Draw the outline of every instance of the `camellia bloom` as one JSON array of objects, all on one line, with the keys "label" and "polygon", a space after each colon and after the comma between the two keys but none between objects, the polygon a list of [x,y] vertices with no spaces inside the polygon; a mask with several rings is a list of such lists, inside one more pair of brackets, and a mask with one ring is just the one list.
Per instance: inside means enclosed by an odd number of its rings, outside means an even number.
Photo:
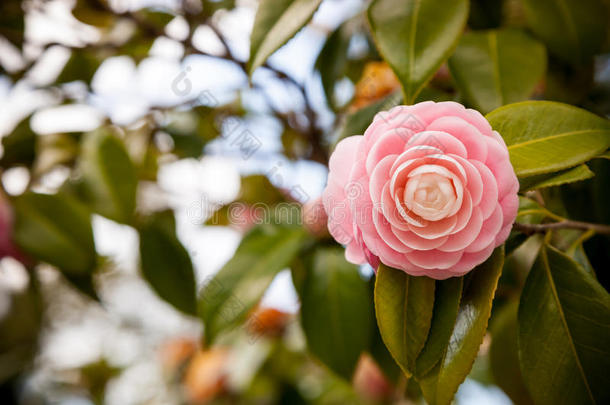
[{"label": "camellia bloom", "polygon": [[345,258],[356,264],[368,262],[376,269],[380,262],[415,276],[424,275],[437,279],[463,275],[488,258],[496,247],[502,244],[508,237],[518,209],[518,182],[504,141],[480,113],[453,102],[427,102],[409,106],[401,106],[377,114],[363,136],[352,136],[340,141],[330,159],[328,182],[323,194],[324,207],[329,217],[328,226],[331,235],[340,243],[347,245]]}]

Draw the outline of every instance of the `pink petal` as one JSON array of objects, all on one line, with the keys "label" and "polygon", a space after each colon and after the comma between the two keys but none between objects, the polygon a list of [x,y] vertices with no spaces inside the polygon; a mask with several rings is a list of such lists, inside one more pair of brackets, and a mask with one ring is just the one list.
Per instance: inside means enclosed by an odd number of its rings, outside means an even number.
[{"label": "pink petal", "polygon": [[484,222],[480,232],[475,241],[465,248],[465,252],[475,252],[484,249],[487,245],[494,243],[496,237],[502,226],[503,217],[501,208],[499,204],[497,204],[493,214],[487,219]]},{"label": "pink petal", "polygon": [[483,188],[482,198],[478,206],[481,210],[484,219],[487,219],[493,212],[498,202],[498,187],[496,181],[496,179],[490,169],[484,164],[478,161],[473,160],[471,162],[478,170],[482,180]]},{"label": "pink petal", "polygon": [[450,235],[445,243],[439,247],[439,250],[448,252],[462,250],[472,244],[481,231],[483,223],[483,219],[479,209],[475,208],[466,226],[461,230]]},{"label": "pink petal", "polygon": [[465,147],[468,153],[468,159],[475,159],[485,163],[488,152],[485,140],[486,137],[474,126],[460,117],[450,116],[443,116],[434,121],[428,126],[427,130],[433,130],[447,132],[459,140]]}]

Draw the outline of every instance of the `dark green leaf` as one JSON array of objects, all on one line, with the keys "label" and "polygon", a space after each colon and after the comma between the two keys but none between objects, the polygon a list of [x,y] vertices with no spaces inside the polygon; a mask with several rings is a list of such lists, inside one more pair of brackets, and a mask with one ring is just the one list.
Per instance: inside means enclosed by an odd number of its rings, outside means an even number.
[{"label": "dark green leaf", "polygon": [[334,95],[335,85],[345,74],[348,62],[348,48],[352,34],[350,27],[350,22],[346,22],[338,27],[328,38],[321,51],[316,61],[315,68],[319,71],[323,87],[328,103],[331,108],[337,108]]},{"label": "dark green leaf", "polygon": [[51,195],[28,192],[15,199],[14,204],[16,218],[14,239],[23,251],[32,256],[55,266],[66,273],[80,275],[93,272],[96,264],[96,256],[90,219],[90,215],[86,208],[74,199],[65,195]]},{"label": "dark green leaf", "polygon": [[599,51],[604,40],[607,21],[607,13],[601,0],[521,0],[524,7],[525,14],[531,30],[544,41],[551,52],[564,60],[575,64],[586,63],[595,54]]},{"label": "dark green leaf", "polygon": [[303,287],[301,315],[304,330],[310,350],[331,369],[348,380],[350,380],[361,354],[369,345],[373,319],[372,299],[365,281],[360,277],[357,266],[349,263],[345,260],[343,248],[319,248],[313,255],[311,268],[308,270]]},{"label": "dark green leaf", "polygon": [[448,57],[456,44],[465,25],[468,14],[468,0],[407,0],[399,2],[392,0],[373,0],[368,10],[368,16],[374,38],[380,53],[393,69],[402,84],[404,99],[407,104],[412,104],[417,95],[440,66]]},{"label": "dark green leaf", "polygon": [[320,4],[322,0],[261,0],[258,7],[251,36],[250,55],[248,66],[248,71],[250,76],[254,70],[265,63],[267,58],[294,36],[312,17],[314,13]]},{"label": "dark green leaf", "polygon": [[494,315],[493,321],[490,328],[492,339],[489,354],[491,371],[493,375],[494,381],[516,404],[534,404],[525,385],[521,372],[519,363],[518,350],[518,328],[517,319],[518,301],[515,300],[507,304],[501,311]]},{"label": "dark green leaf", "polygon": [[407,376],[414,373],[416,360],[426,341],[430,328],[433,313],[435,281],[431,278],[410,276],[403,271],[391,268],[382,264],[378,269],[375,287],[375,308],[378,326],[384,342],[391,354]]},{"label": "dark green leaf", "polygon": [[34,161],[36,154],[35,154],[37,135],[30,129],[29,117],[18,124],[18,125],[9,135],[2,137],[2,143],[3,153],[0,159],[0,166],[6,168],[17,165],[25,165],[30,166]]},{"label": "dark green leaf", "polygon": [[83,177],[83,190],[84,198],[91,203],[93,210],[115,221],[126,223],[130,223],[135,209],[137,182],[136,171],[122,141],[109,130],[101,129],[87,134],[83,142],[80,166]]},{"label": "dark green leaf", "polygon": [[85,49],[74,49],[71,56],[56,81],[58,83],[65,83],[80,80],[88,84],[90,83],[102,60],[97,55],[90,51]]},{"label": "dark green leaf", "polygon": [[573,168],[554,173],[544,174],[532,176],[520,179],[520,190],[521,192],[566,184],[588,179],[594,176],[594,173],[588,168],[586,164],[582,164]]},{"label": "dark green leaf", "polygon": [[446,351],[456,320],[462,292],[463,284],[463,277],[458,277],[436,282],[434,307],[430,330],[427,340],[416,362],[416,376],[425,376],[443,357]]},{"label": "dark green leaf", "polygon": [[528,389],[537,404],[579,403],[604,404],[610,402],[610,388],[607,382],[607,371],[610,367],[610,296],[594,278],[571,259],[551,246],[544,246],[528,277],[521,298],[518,317],[519,325],[519,345],[521,368]]},{"label": "dark green leaf", "polygon": [[254,228],[243,240],[232,259],[204,286],[199,299],[199,314],[205,325],[205,336],[206,344],[212,344],[216,337],[222,332],[233,327],[246,318],[249,311],[256,305],[275,276],[290,263],[299,250],[306,236],[305,230],[297,227],[263,225]]},{"label": "dark green leaf", "polygon": [[464,288],[457,317],[447,349],[443,358],[432,371],[419,380],[424,396],[429,403],[441,405],[450,404],[459,386],[464,380],[470,371],[486,332],[488,320],[491,313],[492,302],[501,272],[504,258],[504,251],[502,247],[496,249],[490,258],[467,275],[464,282]]},{"label": "dark green leaf", "polygon": [[546,52],[544,46],[524,32],[516,29],[503,29],[505,30],[472,31],[463,35],[455,51],[449,60],[449,66],[458,87],[465,97],[477,110],[486,113],[503,105],[528,99],[536,86],[543,76],[546,68]]},{"label": "dark green leaf", "polygon": [[347,115],[339,135],[338,141],[346,137],[354,135],[362,135],[366,129],[371,123],[374,117],[378,112],[387,110],[397,105],[401,102],[401,96],[397,91],[376,102]]},{"label": "dark green leaf", "polygon": [[193,267],[188,253],[175,235],[173,216],[169,217],[167,212],[149,220],[139,228],[141,269],[144,277],[159,296],[164,300],[183,312],[192,315],[196,314],[196,285]]},{"label": "dark green leaf", "polygon": [[493,128],[501,134],[507,144],[513,166],[517,175],[523,177],[563,170],[581,164],[606,150],[610,145],[610,122],[587,111],[566,104],[544,101],[527,101],[501,107],[486,115]]}]

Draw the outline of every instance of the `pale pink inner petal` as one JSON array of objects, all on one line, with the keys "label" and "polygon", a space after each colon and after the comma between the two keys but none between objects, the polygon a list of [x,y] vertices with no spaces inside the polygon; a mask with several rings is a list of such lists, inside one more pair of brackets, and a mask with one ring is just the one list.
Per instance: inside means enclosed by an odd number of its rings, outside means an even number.
[{"label": "pale pink inner petal", "polygon": [[452,232],[455,233],[461,231],[468,223],[471,217],[473,210],[473,206],[469,191],[465,189],[463,201],[461,207],[455,215],[456,219],[456,224]]},{"label": "pale pink inner petal", "polygon": [[457,220],[456,215],[436,221],[427,222],[429,223],[426,226],[422,227],[413,226],[409,223],[409,229],[420,237],[428,239],[433,239],[441,237],[448,235],[452,232],[455,227]]},{"label": "pale pink inner petal", "polygon": [[[418,215],[427,220],[434,221],[446,217],[456,204],[457,197],[457,193],[451,178],[433,171],[425,171],[421,173],[416,173],[416,169],[410,176],[405,188],[403,199],[404,203],[407,207]],[[417,169],[429,169],[433,167],[446,171],[446,169],[436,166],[432,166],[428,168],[425,166],[421,166]],[[460,189],[460,193],[462,193],[461,182],[455,186]]]},{"label": "pale pink inner petal", "polygon": [[430,155],[439,155],[443,152],[439,149],[429,146],[421,145],[423,146],[415,146],[408,149],[401,153],[395,161],[391,169],[392,173],[396,171],[397,167],[408,161],[423,157]]}]

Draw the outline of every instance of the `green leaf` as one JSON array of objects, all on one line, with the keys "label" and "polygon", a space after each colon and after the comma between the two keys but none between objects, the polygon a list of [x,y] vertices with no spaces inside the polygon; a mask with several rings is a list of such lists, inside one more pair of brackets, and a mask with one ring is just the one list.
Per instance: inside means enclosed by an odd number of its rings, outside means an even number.
[{"label": "green leaf", "polygon": [[486,115],[493,128],[501,134],[507,144],[511,161],[518,177],[524,177],[547,173],[566,169],[581,164],[603,152],[610,146],[610,122],[587,111],[566,104],[544,101],[527,101],[501,107]]},{"label": "green leaf", "polygon": [[447,349],[443,358],[431,372],[419,380],[425,399],[431,404],[449,405],[459,386],[470,372],[486,332],[488,320],[491,313],[492,302],[501,272],[504,258],[504,249],[501,247],[496,249],[488,260],[474,269],[465,277],[463,293],[457,317]]},{"label": "green leaf", "polygon": [[529,28],[544,41],[551,52],[562,59],[575,64],[580,64],[588,62],[592,56],[599,52],[604,39],[607,22],[607,13],[601,0],[521,0]]},{"label": "green leaf", "polygon": [[173,214],[166,212],[150,219],[139,228],[141,269],[144,277],[159,296],[165,301],[184,313],[195,315],[197,306],[196,301],[196,282],[192,263],[189,254],[176,237]]},{"label": "green leaf", "polygon": [[3,151],[2,156],[0,159],[0,167],[8,168],[17,165],[25,165],[30,166],[33,162],[36,156],[36,143],[37,137],[35,133],[30,129],[29,117],[17,125],[17,126],[9,135],[2,137],[2,145]]},{"label": "green leaf", "polygon": [[353,135],[362,135],[366,129],[371,123],[374,117],[378,112],[387,110],[401,103],[401,95],[397,91],[384,98],[347,115],[341,130],[337,141]]},{"label": "green leaf", "polygon": [[495,382],[511,399],[514,403],[526,405],[533,404],[531,397],[525,386],[519,363],[517,338],[518,340],[518,328],[517,319],[518,301],[513,300],[501,309],[494,317],[490,329],[492,337],[489,353],[490,363],[490,368]]},{"label": "green leaf", "polygon": [[255,69],[264,64],[269,56],[281,47],[290,39],[309,21],[320,4],[322,0],[261,0],[258,7],[251,36],[250,55],[248,66],[248,73],[251,75]]},{"label": "green leaf", "polygon": [[459,89],[465,97],[477,110],[486,113],[503,105],[528,99],[546,70],[546,52],[544,46],[524,32],[516,29],[503,29],[505,30],[472,31],[463,35],[455,51],[449,60],[449,67]]},{"label": "green leaf", "polygon": [[315,67],[320,73],[321,80],[328,104],[332,108],[337,108],[334,95],[335,85],[345,74],[348,62],[348,49],[351,37],[353,35],[349,21],[340,26],[329,36],[321,50],[315,63]]},{"label": "green leaf", "polygon": [[359,275],[358,267],[345,261],[343,248],[320,248],[313,254],[312,265],[308,272],[303,286],[301,315],[303,327],[310,351],[331,369],[344,378],[350,380],[361,354],[370,344],[373,319],[372,301],[367,284]]},{"label": "green leaf", "polygon": [[436,282],[434,308],[429,334],[425,344],[416,362],[416,376],[424,376],[434,368],[443,357],[446,351],[456,320],[462,292],[463,284],[463,277],[457,277]]},{"label": "green leaf", "polygon": [[205,285],[199,299],[199,315],[204,322],[206,344],[212,344],[221,332],[230,329],[245,319],[249,311],[256,305],[275,276],[283,269],[288,266],[299,250],[307,235],[304,229],[298,227],[261,225],[254,228],[243,240],[232,259],[210,280]]},{"label": "green leaf", "polygon": [[85,49],[76,49],[73,50],[70,58],[65,65],[62,71],[56,80],[57,83],[64,83],[81,80],[88,84],[90,83],[102,60],[92,51]]},{"label": "green leaf", "polygon": [[74,199],[65,195],[51,195],[28,192],[14,199],[14,206],[16,215],[14,237],[15,241],[24,252],[35,258],[46,262],[57,267],[64,272],[69,274],[80,275],[93,272],[96,265],[96,256],[90,219],[90,215],[86,208]]},{"label": "green leaf", "polygon": [[585,180],[593,177],[594,173],[590,170],[586,164],[582,164],[573,168],[554,173],[537,175],[519,179],[521,192],[566,184]]},{"label": "green leaf", "polygon": [[83,142],[80,167],[83,177],[83,186],[82,190],[85,200],[89,201],[94,211],[113,220],[124,223],[130,223],[135,209],[137,182],[136,171],[122,141],[108,130],[102,129],[87,134]]},{"label": "green leaf", "polygon": [[385,345],[404,372],[408,376],[414,373],[416,359],[423,348],[429,333],[433,313],[435,281],[431,278],[410,276],[403,271],[381,265],[378,270],[375,288],[375,308],[378,326]]},{"label": "green leaf", "polygon": [[115,22],[115,16],[110,10],[107,0],[92,1],[82,0],[77,0],[72,12],[75,18],[86,24],[92,25],[101,28],[108,28]]},{"label": "green leaf", "polygon": [[540,404],[575,403],[604,404],[610,402],[610,388],[607,382],[607,372],[610,368],[610,296],[598,282],[571,259],[551,246],[544,246],[528,277],[521,298],[518,315],[519,327],[519,345],[521,368],[527,386],[535,402]]},{"label": "green leaf", "polygon": [[412,104],[418,94],[440,66],[450,55],[459,38],[468,17],[468,0],[406,0],[399,2],[392,0],[373,0],[368,9],[368,17],[375,42],[380,53],[393,69],[402,84],[404,99],[407,104]]}]

